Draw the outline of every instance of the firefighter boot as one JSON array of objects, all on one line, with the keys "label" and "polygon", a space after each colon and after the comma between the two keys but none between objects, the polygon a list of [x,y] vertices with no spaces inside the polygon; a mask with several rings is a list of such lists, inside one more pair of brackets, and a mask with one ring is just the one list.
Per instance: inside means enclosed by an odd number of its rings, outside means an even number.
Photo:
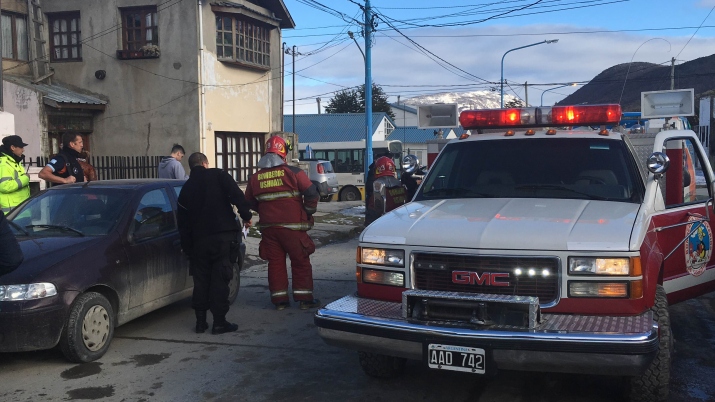
[{"label": "firefighter boot", "polygon": [[305,310],[317,307],[321,306],[320,305],[320,300],[318,299],[312,299],[314,300],[306,301],[300,301],[300,308],[301,310]]},{"label": "firefighter boot", "polygon": [[195,332],[198,333],[204,333],[208,328],[207,318],[207,314],[206,310],[195,310],[196,319],[196,323]]}]

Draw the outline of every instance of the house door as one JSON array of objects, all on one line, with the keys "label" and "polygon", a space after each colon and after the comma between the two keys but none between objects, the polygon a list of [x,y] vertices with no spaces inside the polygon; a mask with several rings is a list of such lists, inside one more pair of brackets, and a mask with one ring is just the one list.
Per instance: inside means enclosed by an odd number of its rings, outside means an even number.
[{"label": "house door", "polygon": [[93,114],[74,112],[66,112],[54,111],[48,113],[48,148],[49,155],[55,155],[62,147],[62,135],[67,132],[79,133],[83,139],[85,151],[91,151],[91,134],[93,131]]}]

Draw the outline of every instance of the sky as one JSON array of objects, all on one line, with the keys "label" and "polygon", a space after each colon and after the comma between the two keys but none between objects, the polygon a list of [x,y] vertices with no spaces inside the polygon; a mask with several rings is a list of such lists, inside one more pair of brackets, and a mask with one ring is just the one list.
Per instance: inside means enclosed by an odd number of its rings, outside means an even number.
[{"label": "sky", "polygon": [[[544,90],[544,104],[552,104],[564,98],[579,87],[556,87],[576,82],[586,82],[607,68],[621,63],[644,62],[670,65],[672,57],[679,64],[715,53],[715,0],[440,0],[371,0],[371,6],[378,15],[376,31],[371,49],[373,82],[383,87],[391,102],[425,94],[499,89],[502,62],[506,93],[525,99],[524,82],[528,83],[529,104],[537,104]],[[283,0],[297,27],[283,30],[283,41],[290,50],[296,47],[295,65],[291,54],[285,56],[285,115],[297,114],[318,113],[318,97],[322,110],[336,91],[365,83],[364,40],[359,22],[365,20],[359,5],[364,5],[366,0]],[[557,43],[536,45],[506,53],[511,49],[558,38]],[[347,31],[353,32],[358,45],[348,37]],[[293,81],[295,77],[295,102],[293,102]]]}]

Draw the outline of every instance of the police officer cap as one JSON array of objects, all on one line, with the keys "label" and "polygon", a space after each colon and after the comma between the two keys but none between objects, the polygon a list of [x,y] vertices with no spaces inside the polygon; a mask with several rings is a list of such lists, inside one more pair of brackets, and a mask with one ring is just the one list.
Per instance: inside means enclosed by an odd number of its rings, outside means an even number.
[{"label": "police officer cap", "polygon": [[13,146],[23,148],[27,146],[29,144],[24,143],[21,137],[17,135],[10,135],[12,136],[7,136],[2,139],[2,141],[3,145],[8,146],[6,147]]}]

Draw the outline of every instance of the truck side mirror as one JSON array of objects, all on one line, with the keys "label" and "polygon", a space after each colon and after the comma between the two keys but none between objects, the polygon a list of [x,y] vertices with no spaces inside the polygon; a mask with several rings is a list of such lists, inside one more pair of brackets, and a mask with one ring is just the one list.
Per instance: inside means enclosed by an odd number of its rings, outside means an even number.
[{"label": "truck side mirror", "polygon": [[668,170],[670,161],[668,156],[662,152],[653,152],[647,161],[647,166],[649,171],[654,174],[659,175],[664,173]]},{"label": "truck side mirror", "polygon": [[684,169],[683,172],[683,187],[689,187],[692,179],[690,174],[688,171]]}]

